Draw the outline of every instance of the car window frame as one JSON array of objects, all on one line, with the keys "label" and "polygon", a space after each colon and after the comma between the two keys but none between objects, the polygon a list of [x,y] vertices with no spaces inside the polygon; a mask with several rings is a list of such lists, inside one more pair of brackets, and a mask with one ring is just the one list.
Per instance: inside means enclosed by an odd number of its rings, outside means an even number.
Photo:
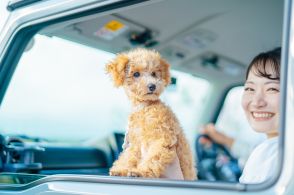
[{"label": "car window frame", "polygon": [[[19,186],[7,185],[0,185],[0,190],[24,190],[40,184],[52,181],[67,181],[103,183],[135,185],[144,185],[187,188],[218,189],[236,191],[255,191],[266,190],[275,184],[278,180],[283,167],[284,155],[284,147],[285,141],[284,136],[285,122],[287,78],[289,41],[290,33],[290,21],[292,1],[290,0],[284,0],[284,15],[282,52],[282,56],[281,83],[281,106],[280,129],[281,135],[279,139],[279,156],[280,160],[277,175],[271,179],[259,184],[244,184],[236,183],[232,184],[223,182],[217,183],[202,181],[192,182],[184,181],[158,180],[125,178],[92,176],[70,175],[55,175],[46,177],[31,183]],[[49,25],[76,18],[89,16],[89,15],[111,11],[127,6],[147,1],[145,0],[134,0],[130,1],[122,1],[111,3],[101,7],[97,6],[97,7],[79,12],[70,13],[53,19],[49,17],[40,19],[37,18],[31,25],[27,26],[26,25],[17,27],[11,35],[7,49],[4,50],[4,54],[0,63],[0,102],[2,101],[17,64],[26,46],[34,35],[43,28]]]}]

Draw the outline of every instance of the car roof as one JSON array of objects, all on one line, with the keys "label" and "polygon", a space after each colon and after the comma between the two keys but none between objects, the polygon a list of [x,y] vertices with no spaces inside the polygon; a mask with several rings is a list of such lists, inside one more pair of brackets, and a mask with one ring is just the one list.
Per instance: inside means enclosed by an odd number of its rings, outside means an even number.
[{"label": "car roof", "polygon": [[[143,6],[135,6],[135,8],[120,9],[110,14],[98,17],[92,16],[85,19],[80,19],[63,23],[42,32],[51,36],[57,36],[72,40],[92,47],[115,53],[120,52],[135,47],[141,47],[145,44],[138,44],[130,41],[132,34],[141,35],[145,32],[149,33],[150,39],[154,45],[150,47],[159,50],[162,55],[168,60],[174,69],[193,74],[204,78],[216,83],[222,82],[225,85],[237,84],[243,82],[245,72],[247,66],[252,58],[257,54],[263,51],[275,48],[281,45],[282,35],[283,7],[283,1],[275,0],[220,0],[216,1],[212,0],[186,0],[184,1],[172,0],[166,1],[152,1]],[[107,38],[97,34],[104,32],[110,25],[123,25],[125,28],[117,30]]]}]

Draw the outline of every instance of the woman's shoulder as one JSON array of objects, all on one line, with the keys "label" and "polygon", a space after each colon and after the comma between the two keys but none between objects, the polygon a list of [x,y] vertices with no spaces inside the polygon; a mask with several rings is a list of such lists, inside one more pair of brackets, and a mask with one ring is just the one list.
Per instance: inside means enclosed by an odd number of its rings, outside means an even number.
[{"label": "woman's shoulder", "polygon": [[266,140],[260,144],[254,149],[249,158],[246,164],[241,177],[240,180],[241,183],[260,183],[264,181],[270,177],[274,171],[273,171],[277,166],[276,161],[277,163],[278,151],[278,138],[272,138]]},{"label": "woman's shoulder", "polygon": [[261,143],[254,149],[253,154],[254,152],[257,153],[261,153],[265,154],[269,152],[276,151],[277,151],[278,143],[278,137],[274,137],[274,138],[267,139],[265,140]]},{"label": "woman's shoulder", "polygon": [[256,146],[256,147],[252,152],[248,160],[250,163],[250,161],[254,161],[259,160],[264,161],[264,159],[273,159],[273,157],[276,157],[278,152],[278,138],[270,138],[272,139],[267,139],[263,141],[263,142]]}]

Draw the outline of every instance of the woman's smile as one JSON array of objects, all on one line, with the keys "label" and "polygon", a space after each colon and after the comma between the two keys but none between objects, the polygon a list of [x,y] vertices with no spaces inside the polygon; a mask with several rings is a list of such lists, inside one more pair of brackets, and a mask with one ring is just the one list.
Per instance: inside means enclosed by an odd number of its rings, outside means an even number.
[{"label": "woman's smile", "polygon": [[270,112],[255,111],[251,112],[252,117],[257,121],[264,121],[271,120],[274,116],[275,114],[271,112]]}]

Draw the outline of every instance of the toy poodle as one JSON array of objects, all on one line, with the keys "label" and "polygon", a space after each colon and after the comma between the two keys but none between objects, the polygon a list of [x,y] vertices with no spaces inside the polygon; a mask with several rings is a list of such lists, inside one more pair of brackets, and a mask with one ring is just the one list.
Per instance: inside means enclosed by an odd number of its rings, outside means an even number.
[{"label": "toy poodle", "polygon": [[178,120],[172,110],[158,98],[164,89],[170,82],[169,64],[156,51],[141,48],[137,48],[127,52],[118,54],[111,62],[106,65],[106,70],[111,76],[116,87],[123,86],[128,97],[132,104],[132,111],[128,119],[128,124],[125,136],[125,141],[123,145],[123,151],[120,155],[117,161],[115,161],[110,171],[110,176],[123,176],[153,178],[163,178],[183,180],[196,180],[196,170],[192,153]]}]

